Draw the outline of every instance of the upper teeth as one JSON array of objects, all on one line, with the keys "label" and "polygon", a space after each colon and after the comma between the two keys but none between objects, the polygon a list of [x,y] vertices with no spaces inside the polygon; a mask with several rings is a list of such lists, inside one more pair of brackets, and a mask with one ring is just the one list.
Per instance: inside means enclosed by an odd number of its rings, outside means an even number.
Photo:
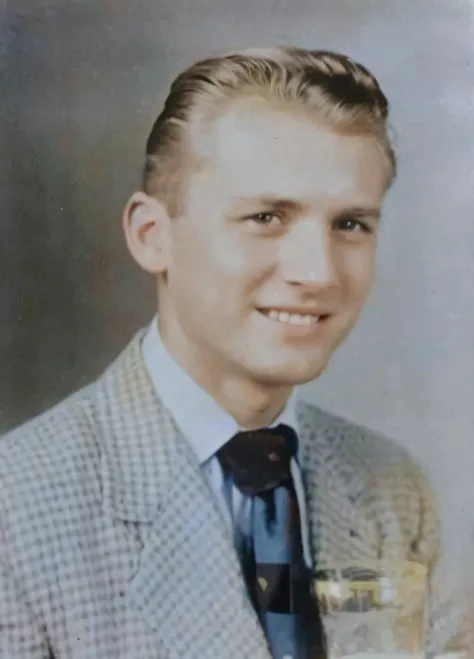
[{"label": "upper teeth", "polygon": [[282,312],[275,310],[270,310],[267,314],[270,318],[279,322],[280,322],[298,325],[305,325],[316,324],[320,320],[320,316],[309,314],[298,314],[294,313]]}]

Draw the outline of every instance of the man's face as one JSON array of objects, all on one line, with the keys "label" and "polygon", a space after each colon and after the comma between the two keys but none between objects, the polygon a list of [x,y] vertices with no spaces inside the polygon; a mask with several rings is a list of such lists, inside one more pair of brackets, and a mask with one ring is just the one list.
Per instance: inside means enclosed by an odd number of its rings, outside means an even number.
[{"label": "man's face", "polygon": [[170,221],[170,256],[160,309],[167,345],[178,359],[197,376],[196,369],[213,370],[216,376],[238,375],[266,385],[290,386],[309,381],[321,374],[333,352],[354,325],[369,290],[372,279],[380,208],[386,188],[387,167],[372,137],[344,136],[311,120],[247,102],[233,107],[216,121],[206,146],[209,156],[202,168],[191,176],[182,216]]}]

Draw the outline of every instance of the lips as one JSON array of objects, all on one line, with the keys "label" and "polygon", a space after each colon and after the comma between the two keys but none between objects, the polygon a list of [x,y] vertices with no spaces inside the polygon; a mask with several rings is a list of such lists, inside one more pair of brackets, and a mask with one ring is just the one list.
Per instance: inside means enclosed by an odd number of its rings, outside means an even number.
[{"label": "lips", "polygon": [[280,323],[298,326],[307,326],[316,325],[326,318],[328,314],[321,314],[287,311],[275,309],[260,309],[259,311],[270,319]]}]

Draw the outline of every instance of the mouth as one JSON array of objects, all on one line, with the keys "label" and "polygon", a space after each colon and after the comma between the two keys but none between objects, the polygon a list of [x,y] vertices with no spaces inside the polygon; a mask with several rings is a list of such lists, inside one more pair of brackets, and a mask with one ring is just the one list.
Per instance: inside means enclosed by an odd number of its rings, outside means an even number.
[{"label": "mouth", "polygon": [[324,314],[308,313],[284,311],[276,309],[257,309],[261,314],[274,321],[283,324],[306,327],[319,325],[329,317],[329,314]]}]

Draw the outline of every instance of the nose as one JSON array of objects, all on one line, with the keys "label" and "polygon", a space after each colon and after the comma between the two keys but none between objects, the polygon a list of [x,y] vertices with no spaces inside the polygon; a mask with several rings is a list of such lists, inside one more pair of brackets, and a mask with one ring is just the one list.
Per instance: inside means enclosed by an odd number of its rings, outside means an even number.
[{"label": "nose", "polygon": [[316,288],[327,288],[337,285],[338,272],[336,259],[337,255],[331,240],[331,232],[321,223],[309,222],[294,229],[285,239],[285,243],[281,246],[280,257],[280,269],[282,277],[287,283]]}]

